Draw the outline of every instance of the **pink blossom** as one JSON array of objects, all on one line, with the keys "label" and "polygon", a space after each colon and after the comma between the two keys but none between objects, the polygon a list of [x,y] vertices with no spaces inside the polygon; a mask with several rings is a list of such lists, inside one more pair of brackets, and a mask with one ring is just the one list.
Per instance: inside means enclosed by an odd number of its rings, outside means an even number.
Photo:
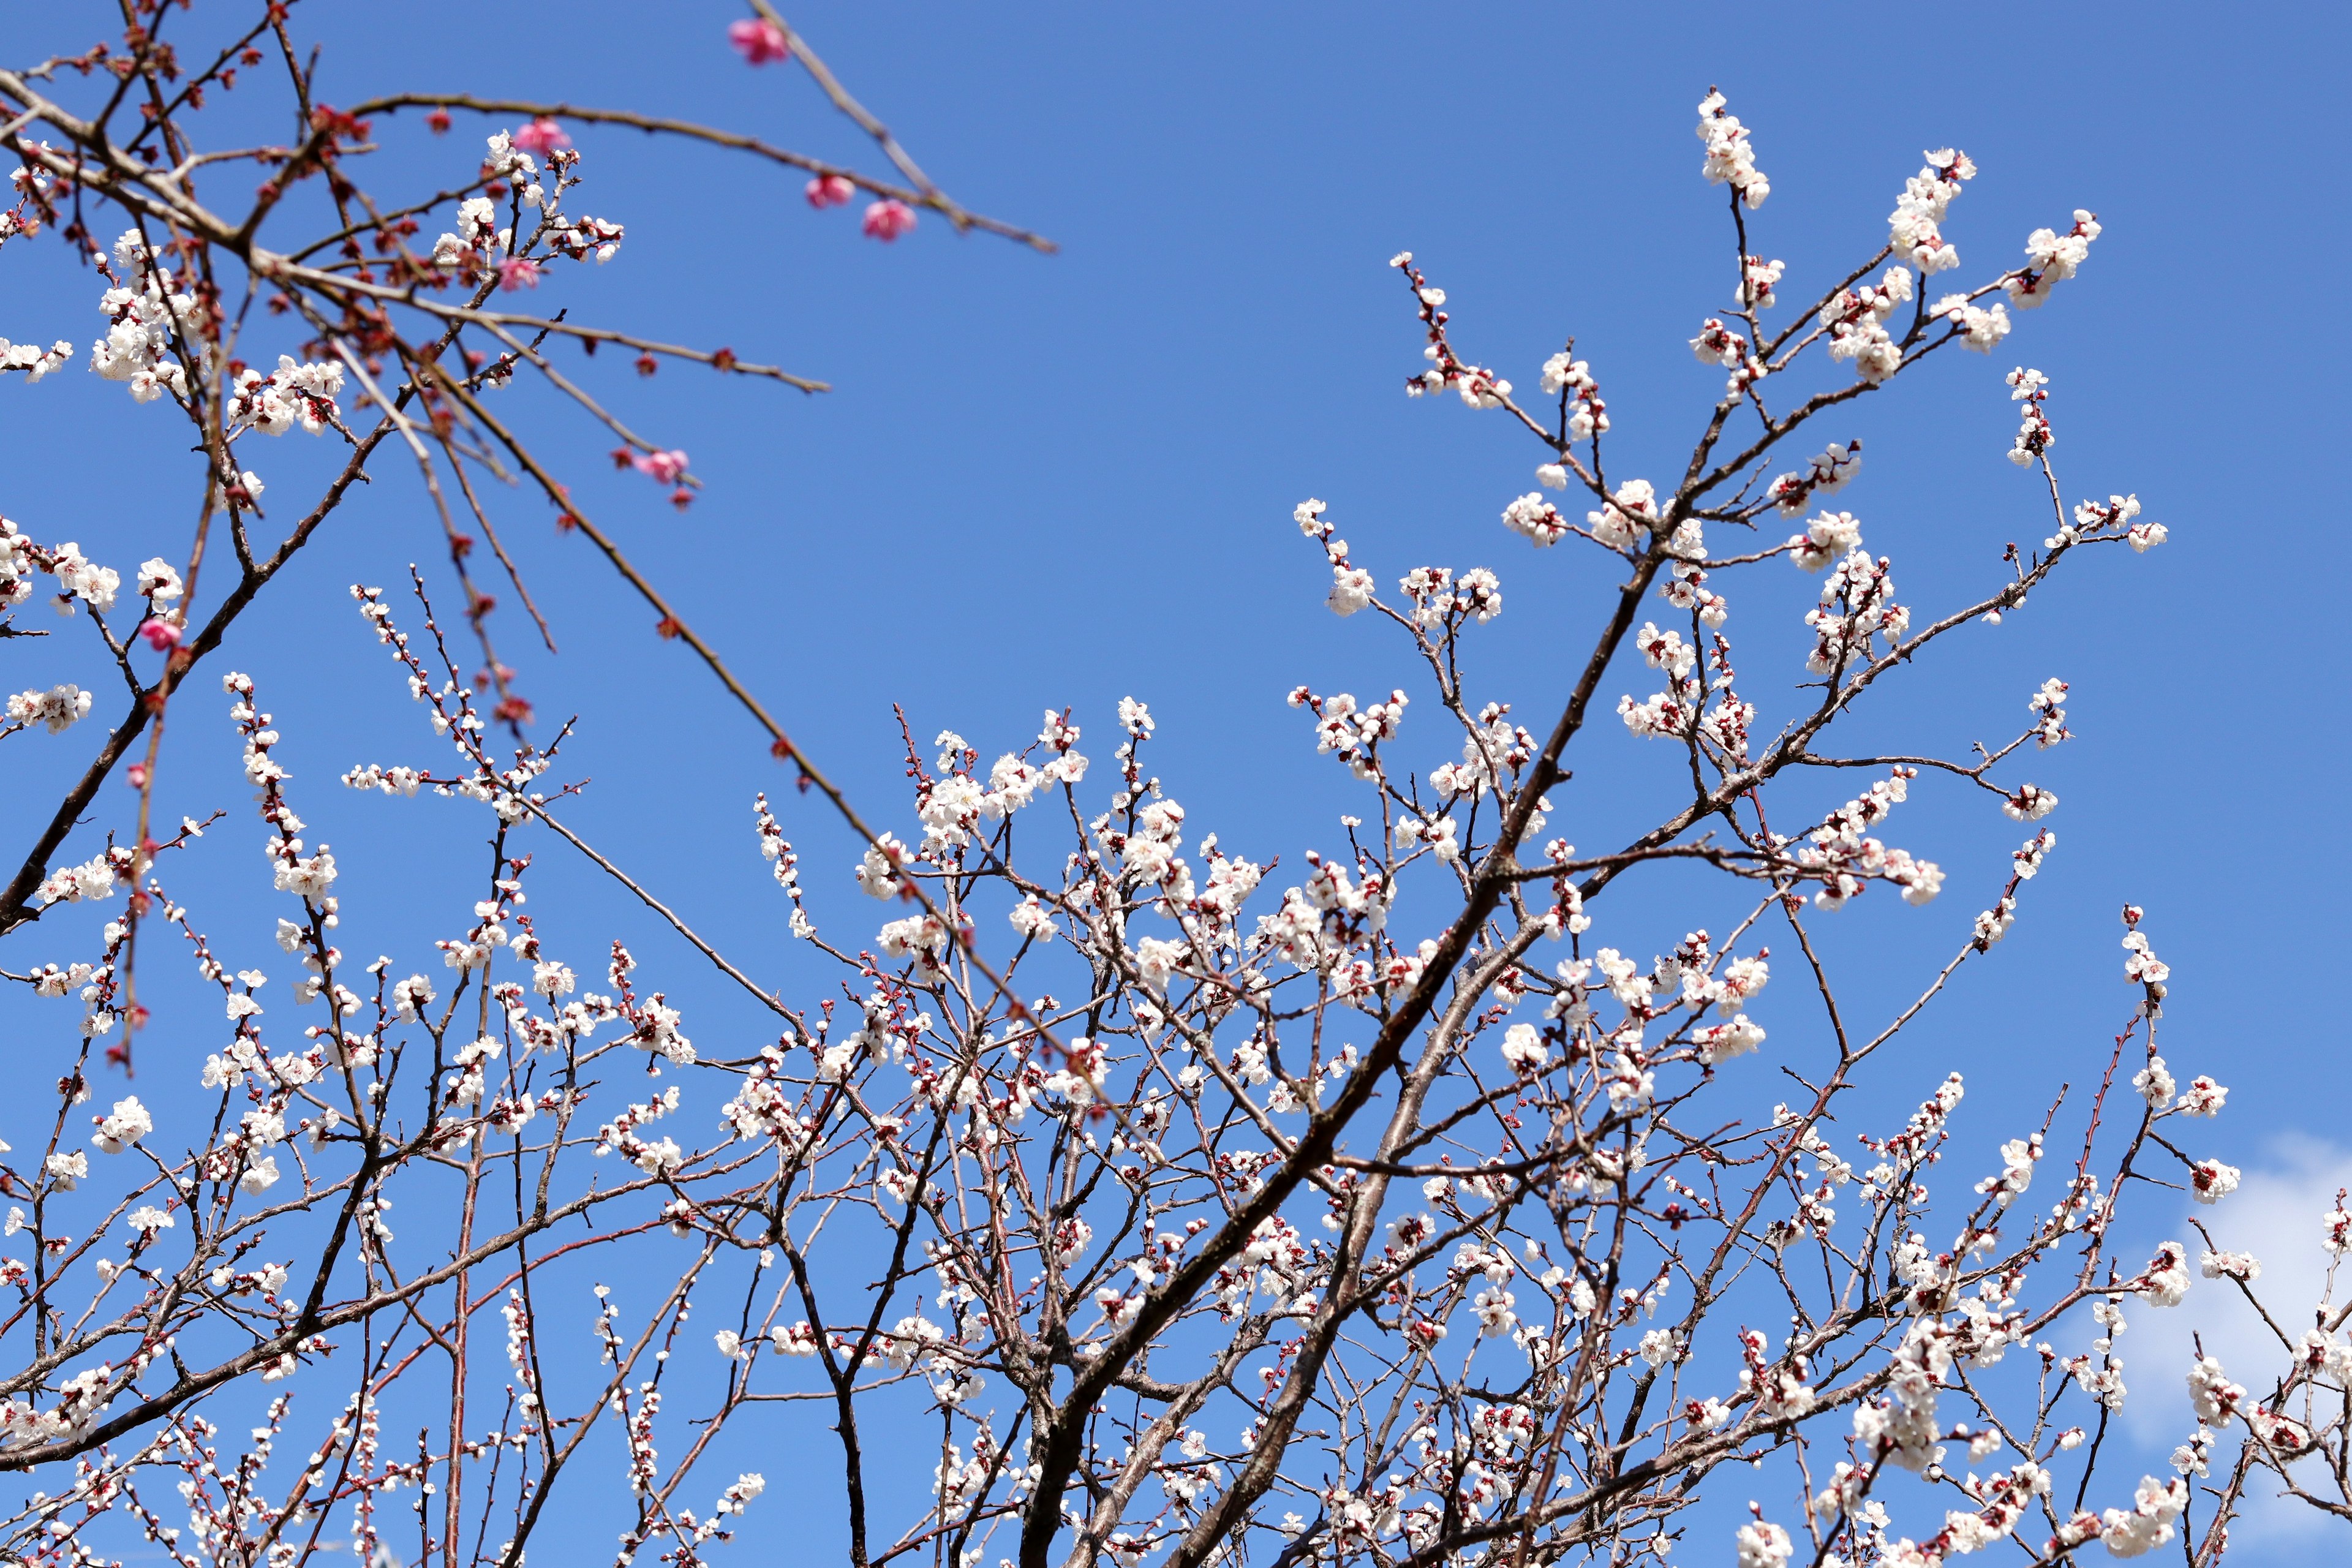
[{"label": "pink blossom", "polygon": [[755,66],[784,61],[790,58],[789,37],[776,24],[764,18],[744,18],[730,24],[728,29],[729,41],[744,58],[747,63]]},{"label": "pink blossom", "polygon": [[846,205],[854,195],[854,187],[849,180],[836,174],[812,177],[805,187],[805,197],[811,206],[820,210],[832,206]]},{"label": "pink blossom", "polygon": [[159,619],[149,619],[137,629],[136,635],[145,640],[153,650],[161,652],[168,650],[181,641],[182,634],[180,628],[168,622]]},{"label": "pink blossom", "polygon": [[918,221],[916,213],[906,204],[895,199],[884,199],[868,205],[863,217],[862,231],[866,236],[887,243],[914,229]]},{"label": "pink blossom", "polygon": [[674,484],[688,467],[688,457],[682,449],[638,454],[631,459],[631,465],[638,471],[663,484]]},{"label": "pink blossom", "polygon": [[571,140],[554,120],[541,117],[510,136],[511,144],[517,149],[542,156],[558,149],[571,145]]},{"label": "pink blossom", "polygon": [[542,272],[540,263],[528,258],[511,257],[499,263],[500,289],[505,291],[513,291],[525,287],[537,288]]}]

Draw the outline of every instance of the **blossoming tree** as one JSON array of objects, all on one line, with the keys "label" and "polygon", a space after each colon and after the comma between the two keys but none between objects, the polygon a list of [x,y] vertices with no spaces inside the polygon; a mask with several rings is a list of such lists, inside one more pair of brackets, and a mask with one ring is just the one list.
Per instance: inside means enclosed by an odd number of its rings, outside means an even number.
[{"label": "blossoming tree", "polygon": [[[2046,378],[2007,377],[2022,418],[2010,458],[2039,478],[2050,522],[1995,580],[1937,585],[1916,616],[1831,501],[1860,467],[1859,443],[1810,449],[1855,399],[1990,354],[2072,278],[2100,234],[2088,212],[2034,232],[2022,263],[1939,292],[1962,268],[1944,226],[1975,166],[1941,150],[1843,278],[1794,286],[1749,231],[1769,191],[1747,131],[1711,91],[1699,108],[1704,175],[1727,188],[1723,291],[1692,351],[1725,377],[1687,458],[1664,479],[1612,476],[1601,372],[1568,351],[1542,363],[1537,396],[1462,354],[1444,292],[1396,258],[1427,366],[1405,384],[1525,428],[1538,486],[1500,509],[1517,536],[1619,574],[1610,605],[1558,666],[1505,696],[1475,668],[1504,584],[1487,569],[1387,563],[1377,574],[1304,501],[1294,521],[1328,565],[1328,608],[1373,612],[1424,672],[1372,698],[1299,688],[1302,741],[1332,762],[1341,835],[1292,867],[1202,832],[1153,768],[1154,718],[1047,711],[1042,730],[994,760],[944,732],[908,737],[908,814],[868,824],[656,585],[581,509],[494,395],[518,376],[543,378],[619,443],[615,457],[690,500],[686,454],[640,437],[556,365],[552,341],[814,387],[782,370],[520,307],[610,258],[622,225],[578,211],[566,125],[604,122],[746,151],[808,174],[812,205],[868,199],[864,229],[883,242],[929,213],[956,226],[1045,243],[959,206],[762,2],[730,36],[751,65],[798,60],[895,170],[888,181],[701,126],[620,111],[413,92],[331,109],[278,5],[201,49],[140,9],[120,44],[0,73],[5,134],[20,164],[0,237],[62,238],[102,282],[107,335],[88,351],[130,417],[186,419],[202,465],[200,521],[127,576],[33,524],[4,524],[0,599],[47,597],[89,638],[92,681],[10,700],[7,732],[66,737],[112,666],[131,692],[0,897],[9,980],[81,1009],[35,1052],[57,1093],[13,1106],[0,1462],[40,1489],[6,1515],[7,1552],[26,1563],[514,1564],[583,1549],[575,1521],[610,1508],[618,1559],[697,1564],[740,1528],[765,1471],[710,1476],[717,1457],[773,1449],[796,1403],[823,1412],[771,1465],[857,1563],[1870,1563],[1910,1568],[2005,1543],[2042,1563],[2180,1541],[2192,1563],[2219,1559],[2242,1508],[2267,1482],[2348,1517],[2344,1306],[2325,1306],[2247,1385],[2214,1357],[2176,1369],[2199,1421],[2171,1475],[2119,1468],[2109,1416],[2125,1396],[2115,1346],[2127,1310],[2178,1307],[2191,1288],[2190,1252],[2126,1255],[2111,1240],[2126,1196],[2214,1201],[2238,1173],[2183,1143],[2228,1091],[2210,1077],[2183,1085],[2156,1053],[2168,980],[2138,911],[2124,910],[2126,989],[2102,1085],[2086,1103],[1962,1125],[1963,1079],[1891,1060],[1890,1046],[2007,934],[2055,840],[2023,760],[2068,740],[2065,683],[2022,692],[2017,735],[1957,760],[1843,747],[1840,721],[2049,587],[2084,551],[2162,544],[2127,494],[2068,506],[2053,468]],[[794,997],[763,984],[561,821],[560,738],[541,737],[493,638],[470,548],[514,572],[471,477],[511,464],[767,731],[780,776],[863,840],[863,860],[802,888],[800,858],[762,795],[740,850],[774,871],[779,927],[838,970],[838,994]],[[352,594],[443,759],[428,767],[362,761],[341,781],[477,802],[489,833],[478,900],[372,963],[336,947],[338,867],[302,815],[336,811],[274,762],[269,671],[191,678],[380,456],[413,468],[447,542],[469,647],[460,656],[421,579]],[[205,926],[204,821],[152,819],[166,719],[175,734],[226,720],[257,792],[291,1003],[264,1007],[261,971],[230,969]],[[756,1035],[698,1044],[626,948],[563,954],[528,912],[533,856],[589,856],[772,1021]],[[1981,897],[1982,912],[1890,1016],[1847,1005],[1818,924]],[[217,1047],[187,1081],[126,1078],[145,1010],[138,975],[190,962],[218,990]],[[1731,595],[1757,574],[1814,574],[1809,653],[1790,688],[1734,674]],[[1947,868],[1887,841],[1914,788],[1948,786],[2028,835],[2003,867]],[[1627,746],[1673,758],[1653,827],[1580,850],[1572,757]],[[378,199],[354,166],[413,109],[449,131],[456,110],[489,117],[451,189]],[[1610,915],[1619,883],[1671,868],[1710,872],[1669,951],[1646,958]],[[200,139],[208,98],[289,93],[302,133],[291,145],[211,152]],[[280,506],[255,471],[264,442],[300,427],[346,460],[330,485]],[[1871,1079],[1917,1072],[1916,1110],[1897,1125],[1833,1136]],[[261,192],[241,211],[207,201],[218,163],[258,165]],[[0,349],[27,384],[59,373],[78,345]],[[2259,1266],[2208,1237],[2201,1269],[2249,1290]],[[1849,800],[1809,808],[1808,781],[1858,779]],[[101,805],[100,785],[135,785],[136,815]]]}]

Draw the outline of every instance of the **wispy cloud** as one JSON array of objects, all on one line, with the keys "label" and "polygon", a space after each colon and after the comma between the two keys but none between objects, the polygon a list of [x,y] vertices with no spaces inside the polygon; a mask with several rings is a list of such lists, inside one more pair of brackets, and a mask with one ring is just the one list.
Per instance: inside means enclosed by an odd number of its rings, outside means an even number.
[{"label": "wispy cloud", "polygon": [[[2194,1259],[2207,1249],[2191,1223],[2201,1222],[2216,1247],[2254,1256],[2262,1267],[2252,1290],[2268,1314],[2268,1322],[2231,1280],[2199,1279],[2180,1307],[2172,1310],[2130,1309],[2128,1339],[2120,1342],[2132,1391],[2123,1416],[2134,1442],[2160,1456],[2194,1431],[2185,1378],[2199,1348],[2221,1360],[2231,1378],[2259,1397],[2273,1389],[2290,1353],[2281,1340],[2298,1341],[2313,1322],[2313,1309],[2327,1295],[2336,1259],[2321,1248],[2323,1216],[2336,1206],[2336,1193],[2352,1185],[2352,1149],[2294,1134],[2272,1142],[2261,1167],[2248,1166],[2239,1190],[2211,1207],[2181,1202],[2166,1234],[2183,1241]],[[2342,1528],[2302,1502],[2277,1496],[2257,1482],[2232,1541],[2232,1560],[2310,1562],[2309,1541],[2322,1530]]]}]

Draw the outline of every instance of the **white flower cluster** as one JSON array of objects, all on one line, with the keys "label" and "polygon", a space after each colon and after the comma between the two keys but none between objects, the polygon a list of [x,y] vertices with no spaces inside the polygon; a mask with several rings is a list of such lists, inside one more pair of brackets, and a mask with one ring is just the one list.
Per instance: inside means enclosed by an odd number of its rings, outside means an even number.
[{"label": "white flower cluster", "polygon": [[1742,257],[1742,277],[1737,291],[1738,301],[1745,308],[1759,310],[1773,308],[1777,302],[1775,290],[1785,271],[1785,263],[1779,259],[1767,260],[1759,256],[1749,255]]},{"label": "white flower cluster", "polygon": [[1622,552],[1632,550],[1659,524],[1661,518],[1654,488],[1649,480],[1636,478],[1620,485],[1601,510],[1588,512],[1587,521],[1594,538],[1608,548]]},{"label": "white flower cluster", "polygon": [[1465,405],[1481,410],[1505,407],[1513,385],[1491,370],[1464,363],[1455,356],[1445,333],[1445,291],[1430,284],[1415,266],[1410,251],[1391,257],[1390,266],[1401,271],[1412,289],[1419,312],[1427,329],[1428,342],[1423,353],[1433,368],[1407,379],[1407,395],[1419,396],[1454,386]]},{"label": "white flower cluster", "polygon": [[1428,772],[1428,781],[1439,795],[1449,801],[1465,797],[1475,798],[1496,786],[1501,775],[1517,772],[1534,753],[1535,741],[1528,731],[1508,721],[1507,705],[1489,703],[1475,714],[1475,731],[1464,740],[1462,763],[1441,764]]},{"label": "white flower cluster", "polygon": [[1503,601],[1496,575],[1486,568],[1474,568],[1456,576],[1446,567],[1417,567],[1399,582],[1400,592],[1413,605],[1412,621],[1423,627],[1434,630],[1475,619],[1482,625],[1499,616]]},{"label": "white flower cluster", "polygon": [[1952,200],[1960,193],[1961,183],[1975,177],[1977,168],[1965,153],[1948,148],[1923,153],[1926,163],[1918,174],[1909,177],[1889,219],[1889,246],[1907,257],[1925,277],[1959,265],[1957,251],[1942,236],[1939,228]]},{"label": "white flower cluster", "polygon": [[[1884,637],[1891,648],[1898,646],[1909,626],[1909,610],[1894,599],[1895,587],[1887,561],[1855,548],[1844,555],[1828,574],[1816,606],[1806,614],[1805,623],[1815,629],[1817,641],[1806,662],[1809,672],[1821,676],[1844,671],[1855,660],[1872,658],[1874,637]],[[1820,519],[1841,530],[1853,522],[1849,515]]]},{"label": "white flower cluster", "polygon": [[2021,422],[2008,458],[2019,467],[2032,467],[2055,442],[2043,405],[2048,396],[2048,378],[2037,370],[2019,366],[2004,379],[2012,389],[2012,401],[2022,403]]},{"label": "white flower cluster", "polygon": [[24,727],[37,722],[43,724],[50,734],[58,734],[89,713],[92,700],[90,694],[73,683],[60,683],[46,692],[31,689],[7,698],[6,713],[9,722]]},{"label": "white flower cluster", "polygon": [[1503,511],[1502,520],[1508,529],[1530,540],[1538,549],[1555,543],[1570,531],[1570,524],[1552,504],[1545,500],[1538,492],[1530,492],[1515,500]]},{"label": "white flower cluster", "polygon": [[2168,1542],[2175,1537],[2175,1522],[2186,1510],[2190,1497],[2185,1479],[2177,1477],[2165,1483],[2144,1477],[2136,1491],[2133,1508],[2127,1510],[2110,1508],[2096,1521],[2098,1537],[2116,1557],[2137,1557]]},{"label": "white flower cluster", "polygon": [[1344,618],[1372,604],[1375,584],[1370,572],[1350,563],[1347,541],[1335,537],[1335,526],[1323,517],[1328,505],[1319,500],[1311,498],[1294,508],[1294,520],[1303,534],[1322,543],[1333,575],[1328,603],[1334,613]]},{"label": "white flower cluster", "polygon": [[1860,523],[1850,512],[1824,510],[1807,522],[1805,532],[1791,537],[1786,545],[1793,563],[1808,573],[1818,572],[1847,553],[1858,549],[1862,542]]},{"label": "white flower cluster", "polygon": [[[1337,755],[1359,779],[1370,780],[1379,776],[1378,746],[1400,733],[1402,713],[1411,700],[1402,689],[1392,690],[1387,700],[1360,705],[1352,694],[1341,692],[1324,700],[1304,686],[1294,689],[1286,699],[1290,706],[1306,708],[1316,715],[1318,752]],[[1151,829],[1155,814],[1176,810],[1171,803],[1156,804],[1140,813],[1139,826]],[[1125,850],[1131,865],[1135,853],[1131,837]]]},{"label": "white flower cluster", "polygon": [[82,864],[53,870],[40,885],[36,896],[45,904],[103,899],[111,894],[119,881],[128,881],[131,876],[136,858],[128,847],[118,846],[99,854]]},{"label": "white flower cluster", "polygon": [[81,554],[77,542],[68,542],[56,545],[47,566],[63,590],[56,603],[59,615],[72,616],[77,599],[87,604],[100,614],[112,610],[121,582],[117,570],[96,563]]},{"label": "white flower cluster", "polygon": [[1829,353],[1833,360],[1852,362],[1859,380],[1874,385],[1895,373],[1903,365],[1903,350],[1883,324],[1898,305],[1913,299],[1913,276],[1908,268],[1895,264],[1886,268],[1878,284],[1844,289],[1822,308],[1819,321],[1831,337]]},{"label": "white flower cluster", "polygon": [[1726,383],[1726,396],[1737,398],[1770,371],[1762,360],[1748,353],[1747,339],[1725,326],[1718,318],[1710,318],[1704,324],[1700,335],[1690,342],[1695,354],[1702,363],[1717,363],[1732,371]]},{"label": "white flower cluster", "polygon": [[[1598,395],[1597,385],[1586,362],[1574,359],[1565,351],[1551,355],[1542,365],[1538,383],[1546,395],[1562,395],[1566,400],[1566,432],[1570,444],[1585,441],[1610,429],[1605,402]],[[1537,471],[1549,488],[1563,488],[1566,472],[1557,465],[1547,465]]]},{"label": "white flower cluster", "polygon": [[[456,232],[444,231],[436,241],[430,258],[435,268],[469,282],[482,282],[494,275],[493,255],[508,247],[512,234],[498,226],[496,205],[486,197],[467,197],[458,207]],[[503,135],[491,139],[494,149],[503,139]],[[516,154],[529,163],[529,154]]]},{"label": "white flower cluster", "polygon": [[2002,810],[2012,820],[2023,822],[2039,820],[2056,808],[2058,799],[2054,793],[2027,782],[2004,798]]},{"label": "white flower cluster", "polygon": [[1906,797],[1908,782],[1916,775],[1916,769],[1899,765],[1869,790],[1834,811],[1798,850],[1795,858],[1810,877],[1818,878],[1824,884],[1814,899],[1822,907],[1835,910],[1862,890],[1869,879],[1882,879],[1902,888],[1906,900],[1918,906],[1931,901],[1940,889],[1945,875],[1934,862],[1917,859],[1900,848],[1890,848],[1867,833]]},{"label": "white flower cluster", "polygon": [[2066,712],[2063,703],[2069,687],[2066,681],[2053,678],[2045,681],[2029,700],[2029,708],[2036,716],[2035,740],[2037,747],[2044,749],[2072,738],[2072,732],[2065,728]]},{"label": "white flower cluster", "polygon": [[776,1138],[788,1154],[796,1154],[804,1149],[809,1130],[794,1110],[794,1099],[790,1088],[780,1080],[785,1055],[782,1046],[765,1047],[751,1065],[742,1086],[721,1109],[721,1121],[736,1136],[746,1139]]},{"label": "white flower cluster", "polygon": [[559,254],[572,259],[584,261],[592,256],[598,264],[608,262],[616,253],[625,236],[624,226],[593,217],[583,217],[551,226],[547,237],[549,246]]},{"label": "white flower cluster", "polygon": [[2009,276],[2001,284],[2011,300],[2021,309],[2036,308],[2046,301],[2059,282],[2074,278],[2091,246],[2103,230],[2091,211],[2076,209],[2073,225],[2063,235],[2046,227],[2033,230],[2025,246],[2029,267]]},{"label": "white flower cluster", "polygon": [[1930,309],[1929,313],[1952,324],[1961,345],[1974,352],[1987,353],[2009,334],[2012,326],[2005,307],[1998,301],[1988,309],[1976,306],[1966,295],[1954,294],[1942,297]]},{"label": "white flower cluster", "polygon": [[1702,173],[1709,184],[1729,184],[1750,210],[1759,208],[1769,193],[1768,178],[1755,166],[1753,146],[1748,132],[1738,119],[1726,112],[1727,99],[1712,87],[1697,108],[1699,121],[1696,133],[1706,146]]},{"label": "white flower cluster", "polygon": [[1759,1521],[1741,1526],[1735,1538],[1738,1568],[1786,1568],[1794,1552],[1794,1545],[1787,1531],[1778,1524]]},{"label": "white flower cluster", "polygon": [[1780,475],[1769,485],[1766,495],[1784,516],[1792,516],[1802,510],[1814,493],[1834,493],[1850,481],[1862,466],[1861,443],[1857,439],[1842,447],[1832,442],[1824,452],[1809,459],[1805,470]]},{"label": "white flower cluster", "polygon": [[1251,942],[1255,950],[1276,955],[1300,971],[1313,971],[1337,961],[1351,947],[1385,929],[1391,889],[1378,870],[1360,867],[1361,881],[1351,879],[1346,867],[1309,850],[1305,857],[1310,872],[1303,885],[1286,889],[1278,910],[1260,917]]},{"label": "white flower cluster", "polygon": [[1712,629],[1725,626],[1728,616],[1727,600],[1722,595],[1706,587],[1707,573],[1689,562],[1678,560],[1671,563],[1667,578],[1660,586],[1660,596],[1681,610],[1695,613],[1702,624]]},{"label": "white flower cluster", "polygon": [[[196,335],[195,301],[134,229],[123,232],[112,249],[115,285],[100,296],[100,308],[111,321],[106,337],[92,345],[90,369],[105,379],[127,383],[134,401],[148,403],[168,393],[181,399],[188,395],[184,368],[171,352],[175,337]],[[210,363],[208,350],[198,373]]]},{"label": "white flower cluster", "polygon": [[2111,529],[2123,529],[2122,536],[2135,552],[2143,553],[2148,549],[2167,542],[2169,533],[2165,524],[2135,522],[2142,509],[2136,495],[2111,495],[2105,503],[2087,500],[2077,504],[2073,512],[2071,524],[2045,546],[2053,549]]},{"label": "white flower cluster", "polygon": [[23,372],[28,385],[35,384],[52,372],[60,369],[70,361],[75,349],[69,341],[58,339],[47,352],[31,343],[17,344],[0,337],[0,373]]},{"label": "white flower cluster", "polygon": [[313,437],[340,425],[340,411],[335,402],[342,388],[343,366],[336,362],[298,363],[290,355],[280,354],[277,369],[267,375],[249,367],[237,377],[226,413],[230,424],[276,437],[299,426]]}]

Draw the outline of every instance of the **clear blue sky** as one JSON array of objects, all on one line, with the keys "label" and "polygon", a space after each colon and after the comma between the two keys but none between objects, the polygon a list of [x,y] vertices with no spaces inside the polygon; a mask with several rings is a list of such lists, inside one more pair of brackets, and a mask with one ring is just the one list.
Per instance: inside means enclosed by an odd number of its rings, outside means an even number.
[{"label": "clear blue sky", "polygon": [[[546,451],[809,749],[878,816],[902,818],[893,701],[921,737],[951,724],[985,752],[1019,747],[1043,709],[1073,704],[1106,754],[1111,707],[1129,693],[1160,717],[1160,771],[1201,827],[1255,855],[1301,848],[1345,808],[1284,691],[1384,689],[1402,672],[1368,620],[1335,622],[1288,513],[1304,496],[1325,497],[1383,584],[1423,559],[1502,574],[1509,609],[1485,637],[1489,686],[1548,718],[1602,580],[1589,559],[1533,555],[1496,521],[1528,488],[1529,448],[1496,418],[1407,402],[1420,342],[1393,273],[1412,248],[1449,294],[1463,350],[1530,385],[1542,358],[1570,332],[1603,381],[1620,462],[1664,476],[1719,384],[1685,349],[1720,302],[1720,194],[1699,180],[1692,105],[1718,82],[1752,130],[1774,194],[1751,232],[1793,286],[1868,254],[1921,148],[1957,144],[1982,169],[1945,232],[1969,279],[2011,263],[2030,228],[2095,209],[2106,231],[2075,280],[1989,360],[1956,355],[1832,433],[1866,441],[1863,477],[1842,496],[1917,605],[1948,605],[1997,574],[2000,544],[2048,531],[2032,483],[2001,459],[2014,422],[2000,380],[2012,363],[2053,380],[2054,456],[2068,498],[2135,490],[2172,542],[2142,559],[2110,550],[1958,657],[1911,672],[1917,708],[1876,733],[1951,752],[2015,733],[2028,692],[2063,677],[2079,739],[2031,775],[2063,796],[2059,847],[1998,963],[1954,998],[1888,1100],[1914,1100],[1949,1066],[2030,1098],[2081,1081],[2127,1012],[2115,911],[2127,899],[2175,968],[2169,1058],[2232,1085],[2217,1137],[2244,1164],[2278,1130],[2335,1138],[2334,1008],[2290,976],[2336,969],[2344,926],[2334,835],[2314,815],[2346,774],[2345,702],[2324,652],[2329,585],[2346,580],[2335,491],[2325,479],[2343,450],[2334,327],[2284,319],[2334,292],[2347,252],[2340,181],[2342,12],[2314,6],[1192,6],[814,5],[787,13],[959,199],[1047,234],[1063,254],[1043,257],[927,219],[894,247],[857,238],[853,209],[819,216],[763,164],[579,127],[591,211],[627,224],[620,258],[564,281],[575,314],[743,354],[833,383],[816,398],[673,370],[650,384],[601,361],[599,384],[646,435],[687,449],[708,487],[689,514],[601,458],[607,443],[531,392]],[[499,627],[542,716],[583,715],[572,766],[596,782],[575,824],[763,973],[800,983],[749,827],[751,792],[781,785],[764,746],[682,650],[542,505],[519,493],[497,513],[564,649],[551,660],[503,614]],[[348,949],[453,931],[470,897],[475,824],[451,807],[330,792],[358,761],[439,761],[341,587],[436,572],[436,527],[394,461],[215,662],[253,670],[358,916]],[[326,47],[320,95],[332,103],[415,86],[682,114],[877,168],[796,71],[745,69],[724,47],[725,5],[593,4],[499,13],[499,37],[477,42],[481,7],[434,3],[305,5]],[[182,546],[179,434],[78,374],[3,389],[7,512],[121,567]],[[166,804],[173,814],[246,799],[209,681],[173,712]],[[12,248],[0,332],[32,341],[95,335],[87,279]],[[1982,885],[2020,835],[1982,809],[1925,808],[1895,837]],[[1973,885],[1909,924],[1869,910],[1855,963],[1882,960],[1907,980],[1984,899]],[[594,885],[550,845],[543,920],[576,953],[644,928],[625,910],[546,898]],[[805,849],[820,919],[848,907],[846,839],[803,802],[785,827]],[[12,796],[80,767],[91,731],[12,742]],[[1798,604],[1756,601],[1743,674],[1788,669]],[[749,1022],[688,961],[647,938],[712,1033]],[[84,45],[97,14],[12,21],[17,52]],[[286,470],[287,493],[324,459],[300,436],[257,454]],[[89,663],[33,649],[24,684]],[[1671,943],[1672,902],[1628,900]],[[2314,632],[2291,630],[2294,593],[2318,595]],[[1648,813],[1563,829],[1598,843]],[[175,1072],[168,1017],[141,1041]],[[257,855],[245,870],[257,916],[267,899]]]}]

